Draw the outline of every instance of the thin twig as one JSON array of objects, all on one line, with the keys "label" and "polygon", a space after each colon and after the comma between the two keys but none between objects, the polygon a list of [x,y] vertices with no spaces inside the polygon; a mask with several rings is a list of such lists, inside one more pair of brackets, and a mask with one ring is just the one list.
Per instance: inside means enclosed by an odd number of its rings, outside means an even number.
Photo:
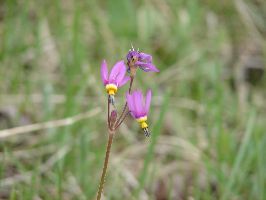
[{"label": "thin twig", "polygon": [[109,132],[108,137],[108,141],[106,149],[105,159],[104,164],[102,171],[102,173],[100,182],[99,187],[97,194],[97,200],[100,200],[101,198],[102,193],[105,181],[105,178],[107,170],[109,160],[110,152],[113,140],[114,134],[114,132]]},{"label": "thin twig", "polygon": [[121,114],[116,122],[116,126],[115,124],[116,127],[118,123],[120,123],[121,118],[122,118],[127,107],[127,101],[124,106]]},{"label": "thin twig", "polygon": [[62,119],[45,122],[27,125],[13,128],[2,130],[0,132],[0,139],[2,139],[17,135],[22,134],[28,133],[30,132],[37,131],[45,129],[54,128],[64,126],[68,126],[73,124],[81,120],[89,118],[94,116],[100,113],[101,109],[98,107],[97,107],[88,112],[82,113],[79,114],[74,116]]},{"label": "thin twig", "polygon": [[[123,122],[125,117],[124,117],[122,121],[119,121],[121,120],[123,116],[125,111],[126,111],[127,105],[127,101],[124,106],[121,114],[118,119],[116,123],[116,127],[119,127],[117,125],[118,123],[120,127],[121,122]],[[131,92],[132,86],[134,79],[134,77],[131,77],[129,91],[130,94]],[[126,115],[127,117],[127,114]]]},{"label": "thin twig", "polygon": [[115,130],[120,126],[130,112],[128,111],[124,116],[120,122],[118,123],[116,123],[116,125],[114,129]]}]

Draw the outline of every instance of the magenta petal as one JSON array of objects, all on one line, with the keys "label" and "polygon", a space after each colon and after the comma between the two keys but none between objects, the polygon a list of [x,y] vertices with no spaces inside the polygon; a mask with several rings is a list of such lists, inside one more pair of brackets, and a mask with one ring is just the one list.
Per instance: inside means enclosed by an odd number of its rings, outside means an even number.
[{"label": "magenta petal", "polygon": [[110,73],[109,80],[114,81],[112,80],[117,80],[117,78],[121,70],[124,66],[124,61],[120,61],[116,63],[112,69]]},{"label": "magenta petal", "polygon": [[129,110],[131,111],[135,110],[134,109],[132,102],[132,97],[127,91],[126,98]]},{"label": "magenta petal", "polygon": [[101,76],[103,84],[106,85],[108,82],[108,69],[107,64],[105,60],[104,59],[101,65]]},{"label": "magenta petal", "polygon": [[151,101],[152,91],[150,90],[149,89],[146,95],[145,110],[146,114],[150,113],[149,112],[150,105]]},{"label": "magenta petal", "polygon": [[121,82],[120,82],[118,86],[121,87],[125,84],[130,80],[130,77],[129,76],[125,76]]},{"label": "magenta petal", "polygon": [[132,94],[131,96],[128,92],[126,95],[126,97],[128,108],[132,116],[135,117],[134,113],[135,113],[133,101]]},{"label": "magenta petal", "polygon": [[137,92],[136,90],[134,94],[133,92],[134,101],[134,105],[137,118],[138,117],[141,115],[143,107],[142,109],[142,101],[143,97],[141,91],[137,90]]},{"label": "magenta petal", "polygon": [[152,61],[152,56],[148,54],[143,53],[139,53],[140,59],[142,62],[146,62],[151,63]]},{"label": "magenta petal", "polygon": [[119,86],[120,84],[120,83],[124,78],[126,73],[126,69],[127,70],[125,65],[123,61],[123,65],[121,67],[116,79]]},{"label": "magenta petal", "polygon": [[146,72],[154,71],[155,72],[159,72],[159,71],[155,66],[150,63],[138,62],[140,61],[136,62],[136,66],[137,65],[143,70]]}]

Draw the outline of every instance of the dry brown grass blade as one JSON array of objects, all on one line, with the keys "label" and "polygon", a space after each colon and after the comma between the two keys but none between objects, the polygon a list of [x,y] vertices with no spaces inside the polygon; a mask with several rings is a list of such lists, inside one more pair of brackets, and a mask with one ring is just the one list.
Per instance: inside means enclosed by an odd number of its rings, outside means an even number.
[{"label": "dry brown grass blade", "polygon": [[2,130],[0,132],[0,139],[4,139],[9,137],[17,135],[31,132],[45,129],[54,128],[64,126],[68,126],[73,124],[81,120],[89,118],[94,116],[100,113],[101,109],[98,107],[87,112],[79,114],[74,116],[62,119],[39,123],[22,126],[8,129]]}]

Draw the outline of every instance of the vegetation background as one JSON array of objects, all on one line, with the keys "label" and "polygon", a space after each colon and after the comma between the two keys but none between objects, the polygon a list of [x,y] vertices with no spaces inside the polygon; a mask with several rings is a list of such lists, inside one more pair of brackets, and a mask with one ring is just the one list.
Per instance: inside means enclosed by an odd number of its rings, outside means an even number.
[{"label": "vegetation background", "polygon": [[[86,0],[82,1],[66,0],[47,0],[43,1],[23,0],[0,0],[0,178],[0,199],[95,199],[104,157],[107,137],[106,126],[106,95],[100,79],[100,62],[106,58],[110,68],[118,59],[125,58],[131,43],[142,51],[153,55],[155,65],[160,69],[160,73],[146,73],[139,71],[134,86],[146,91],[149,87],[153,89],[152,105],[149,121],[153,136],[147,140],[133,118],[128,118],[115,137],[104,193],[106,199],[155,199],[159,200],[174,199],[210,199],[237,200],[247,199],[266,200],[266,85],[265,70],[266,30],[266,4],[264,0],[226,0],[222,1],[200,0],[135,0],[110,0],[106,1]],[[125,87],[118,95],[119,107],[124,103]]]}]

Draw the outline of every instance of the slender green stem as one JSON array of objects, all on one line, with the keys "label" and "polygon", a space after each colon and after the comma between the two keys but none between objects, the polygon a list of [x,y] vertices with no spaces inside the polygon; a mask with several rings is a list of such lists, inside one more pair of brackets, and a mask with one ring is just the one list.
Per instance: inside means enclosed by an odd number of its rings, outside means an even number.
[{"label": "slender green stem", "polygon": [[108,141],[106,149],[105,159],[104,164],[102,171],[101,179],[100,182],[97,194],[97,200],[100,200],[101,198],[102,193],[104,186],[106,174],[109,160],[110,153],[113,140],[114,134],[113,130],[112,132],[111,130],[108,135]]}]

